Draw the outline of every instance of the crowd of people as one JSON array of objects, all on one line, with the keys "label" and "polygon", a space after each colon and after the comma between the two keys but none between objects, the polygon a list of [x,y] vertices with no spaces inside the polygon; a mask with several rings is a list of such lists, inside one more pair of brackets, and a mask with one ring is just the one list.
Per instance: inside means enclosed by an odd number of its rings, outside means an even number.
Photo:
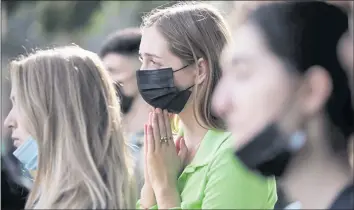
[{"label": "crowd of people", "polygon": [[[247,12],[232,15],[238,24],[229,24],[217,9],[208,4],[197,2],[181,2],[168,7],[155,9],[143,17],[141,27],[124,29],[108,36],[97,54],[76,46],[65,46],[33,52],[15,59],[9,64],[12,108],[3,124],[11,130],[11,139],[14,147],[2,152],[3,174],[2,186],[16,186],[17,191],[2,192],[2,208],[7,209],[308,209],[354,209],[353,159],[354,133],[353,3],[336,3],[320,1],[294,2],[267,2],[249,5]],[[20,187],[27,192],[18,192]]]}]

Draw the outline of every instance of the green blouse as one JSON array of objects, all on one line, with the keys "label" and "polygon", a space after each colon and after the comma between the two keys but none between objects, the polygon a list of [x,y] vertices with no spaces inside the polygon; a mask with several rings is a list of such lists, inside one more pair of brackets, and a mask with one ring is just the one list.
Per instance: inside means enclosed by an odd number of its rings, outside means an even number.
[{"label": "green blouse", "polygon": [[[193,160],[184,170],[178,179],[178,185],[181,198],[181,205],[171,209],[273,209],[277,200],[276,183],[274,178],[267,179],[248,170],[241,162],[237,160],[233,154],[232,145],[234,144],[234,140],[229,132],[224,132],[213,130],[209,130],[205,136]],[[142,208],[138,200],[136,208]],[[149,209],[158,209],[158,206],[154,206]]]}]

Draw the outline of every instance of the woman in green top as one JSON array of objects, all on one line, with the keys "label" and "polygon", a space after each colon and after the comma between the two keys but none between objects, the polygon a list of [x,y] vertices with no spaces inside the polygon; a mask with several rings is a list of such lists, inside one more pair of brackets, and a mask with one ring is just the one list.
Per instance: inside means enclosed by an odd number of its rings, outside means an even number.
[{"label": "woman in green top", "polygon": [[[210,5],[199,3],[187,3],[183,2],[164,9],[153,10],[150,14],[143,18],[142,37],[139,51],[142,67],[137,73],[137,80],[140,93],[146,102],[155,108],[150,114],[150,121],[145,127],[145,182],[136,208],[184,209],[272,209],[277,199],[274,179],[266,179],[250,172],[233,157],[230,147],[232,143],[231,134],[224,131],[224,124],[219,119],[212,115],[210,102],[214,88],[221,75],[218,58],[229,37],[229,32],[221,15]],[[183,129],[183,136],[179,137],[176,146],[172,140],[172,134],[170,122],[168,117],[170,113],[177,114]]]}]

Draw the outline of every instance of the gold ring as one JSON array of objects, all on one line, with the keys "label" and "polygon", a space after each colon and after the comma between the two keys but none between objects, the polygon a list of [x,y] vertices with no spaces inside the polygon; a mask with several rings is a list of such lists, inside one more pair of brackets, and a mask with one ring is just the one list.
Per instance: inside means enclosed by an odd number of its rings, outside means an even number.
[{"label": "gold ring", "polygon": [[168,137],[161,137],[160,139],[160,143],[167,143],[168,141]]},{"label": "gold ring", "polygon": [[165,140],[160,140],[160,143],[167,143],[169,141]]}]

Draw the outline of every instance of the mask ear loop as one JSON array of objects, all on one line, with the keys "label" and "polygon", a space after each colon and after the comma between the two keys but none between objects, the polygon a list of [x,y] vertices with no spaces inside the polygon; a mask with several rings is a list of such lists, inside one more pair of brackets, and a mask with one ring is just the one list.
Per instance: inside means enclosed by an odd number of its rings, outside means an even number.
[{"label": "mask ear loop", "polygon": [[191,64],[188,64],[179,69],[173,71],[173,72],[177,72],[181,70],[182,70],[190,65]]},{"label": "mask ear loop", "polygon": [[[191,64],[188,64],[179,69],[173,71],[174,74],[176,72],[182,70],[189,66]],[[182,92],[187,91],[196,85],[194,84],[189,87],[181,91]]]}]

